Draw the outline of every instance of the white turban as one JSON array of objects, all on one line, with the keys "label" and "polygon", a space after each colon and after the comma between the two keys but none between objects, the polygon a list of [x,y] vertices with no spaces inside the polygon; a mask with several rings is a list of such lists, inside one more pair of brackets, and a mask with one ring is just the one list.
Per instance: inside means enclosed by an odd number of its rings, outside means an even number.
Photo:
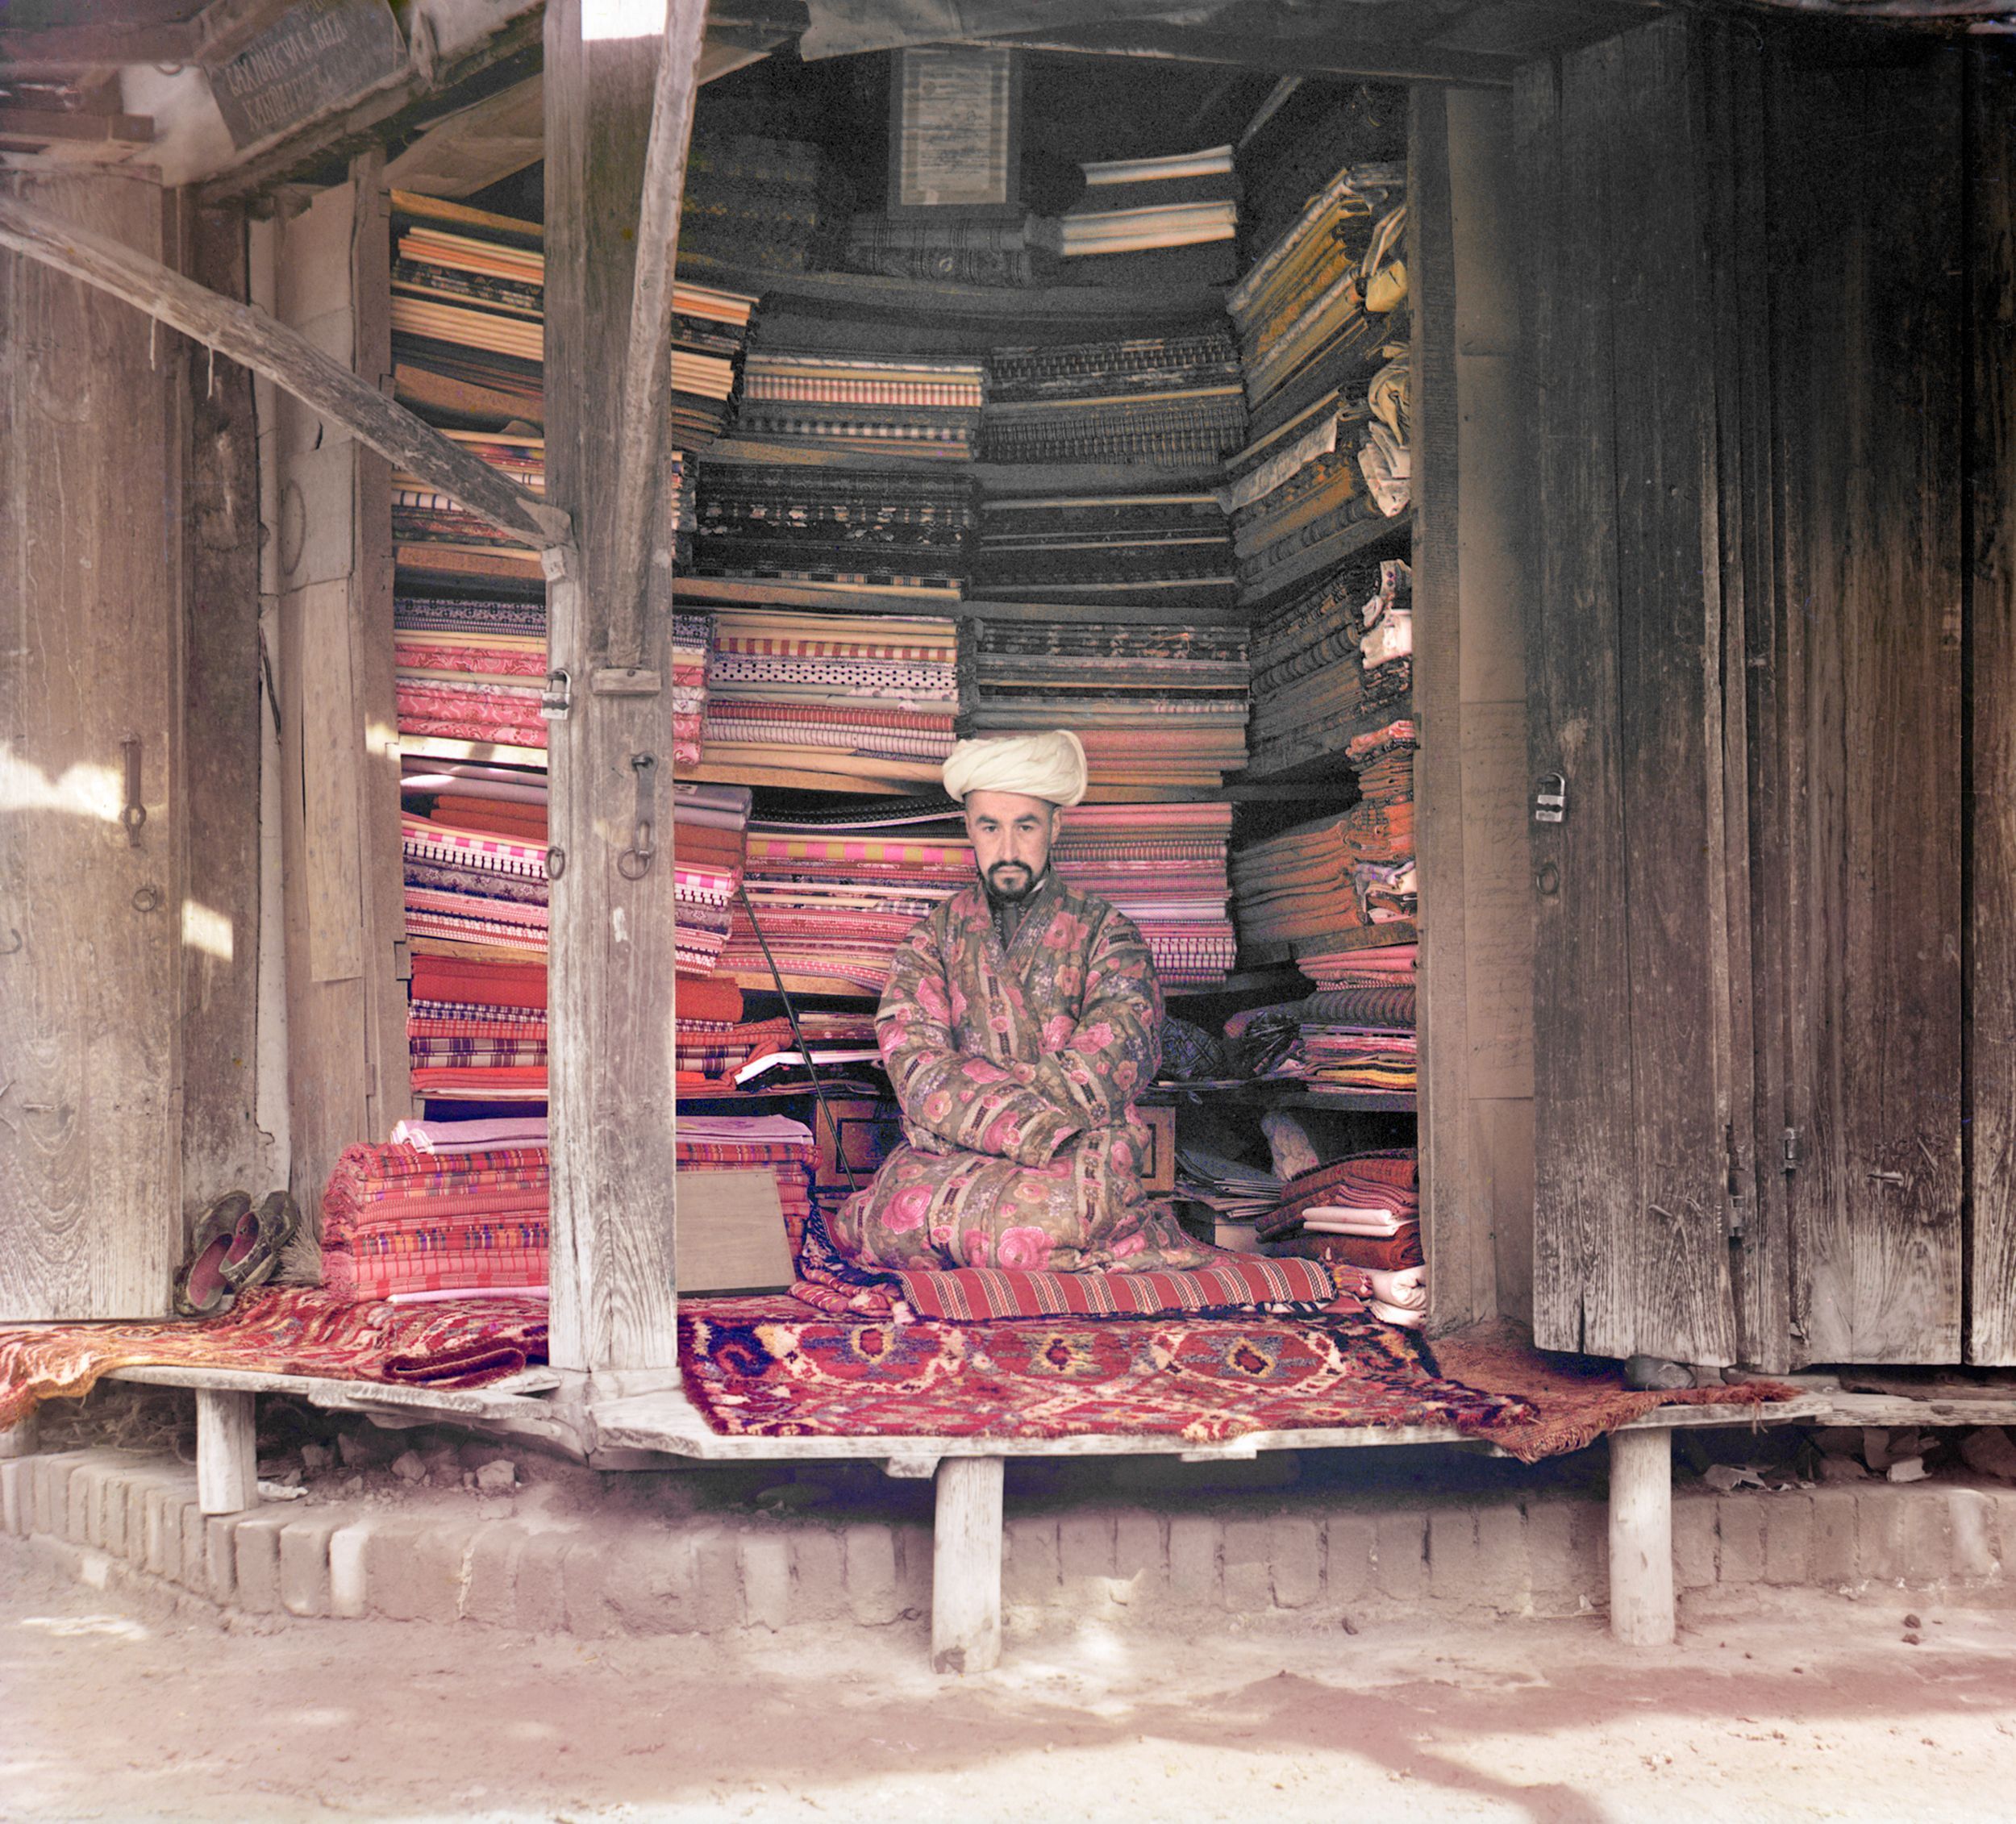
[{"label": "white turban", "polygon": [[963,802],[973,791],[998,791],[1025,795],[1062,806],[1076,806],[1084,797],[1087,785],[1087,760],[1080,738],[1068,730],[1005,738],[973,739],[957,742],[944,764],[942,777],[947,793]]}]

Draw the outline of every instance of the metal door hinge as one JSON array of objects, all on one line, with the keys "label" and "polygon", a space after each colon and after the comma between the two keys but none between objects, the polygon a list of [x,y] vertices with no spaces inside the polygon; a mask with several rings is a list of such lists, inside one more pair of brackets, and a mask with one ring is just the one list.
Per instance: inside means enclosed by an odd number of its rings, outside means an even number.
[{"label": "metal door hinge", "polygon": [[1802,1138],[1797,1128],[1788,1127],[1783,1131],[1781,1143],[1781,1161],[1783,1171],[1788,1174],[1796,1172],[1803,1163],[1804,1153]]}]

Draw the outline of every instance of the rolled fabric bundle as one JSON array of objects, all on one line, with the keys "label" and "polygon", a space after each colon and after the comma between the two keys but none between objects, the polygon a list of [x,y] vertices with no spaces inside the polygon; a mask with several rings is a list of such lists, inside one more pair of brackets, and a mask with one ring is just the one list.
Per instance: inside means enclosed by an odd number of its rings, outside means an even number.
[{"label": "rolled fabric bundle", "polygon": [[1406,1329],[1418,1329],[1425,1326],[1426,1310],[1410,1310],[1389,1304],[1375,1298],[1367,1301],[1367,1308],[1374,1317],[1393,1326]]},{"label": "rolled fabric bundle", "polygon": [[1411,1311],[1426,1311],[1428,1298],[1427,1268],[1424,1265],[1394,1271],[1368,1271],[1364,1276],[1369,1283],[1371,1297],[1380,1303]]}]

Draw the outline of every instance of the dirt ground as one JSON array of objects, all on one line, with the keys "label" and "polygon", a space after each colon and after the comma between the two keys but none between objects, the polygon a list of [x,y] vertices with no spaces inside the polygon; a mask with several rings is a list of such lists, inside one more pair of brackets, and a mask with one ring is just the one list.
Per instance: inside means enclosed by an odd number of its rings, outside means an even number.
[{"label": "dirt ground", "polygon": [[1157,1635],[1086,1630],[1067,1638],[1013,1643],[1001,1672],[965,1682],[932,1677],[914,1625],[734,1650],[681,1641],[586,1643],[391,1623],[294,1622],[256,1630],[77,1585],[10,1539],[0,1542],[0,1817],[8,1820],[398,1820],[399,1824],[716,1820],[1507,1820],[1549,1824],[1739,1819],[1987,1820],[2016,1818],[2016,1637],[2002,1616],[1921,1608],[1918,1645],[1907,1644],[1902,1608],[1818,1597],[1780,1614],[1690,1631],[1670,1651],[1627,1652],[1593,1622],[1518,1624],[1469,1630],[1369,1625],[1356,1634]]}]

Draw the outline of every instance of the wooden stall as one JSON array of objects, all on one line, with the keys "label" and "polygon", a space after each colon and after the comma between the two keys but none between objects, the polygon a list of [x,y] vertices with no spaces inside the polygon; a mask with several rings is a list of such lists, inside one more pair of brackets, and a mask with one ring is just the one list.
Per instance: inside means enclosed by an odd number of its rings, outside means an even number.
[{"label": "wooden stall", "polygon": [[[1199,118],[1256,76],[1265,116],[1305,84],[1389,84],[1402,102],[1411,375],[1410,506],[1358,541],[1412,564],[1419,1102],[1330,1101],[1376,1141],[1415,1128],[1434,1331],[1510,1314],[1548,1347],[1781,1371],[1812,1363],[2016,1363],[2010,1102],[2012,718],[2010,125],[2016,90],[1998,51],[1941,30],[1587,0],[1543,6],[1234,4],[1177,23],[1114,7],[795,8],[673,0],[661,32],[626,35],[597,0],[418,8],[374,83],[265,131],[165,110],[158,134],[103,69],[178,59],[219,71],[285,11],[219,3],[177,23],[0,31],[0,493],[10,592],[0,829],[0,1311],[20,1319],[160,1314],[190,1216],[229,1182],[284,1180],[312,1201],[340,1154],[418,1107],[408,1074],[391,495],[394,466],[503,529],[544,585],[549,692],[552,1390],[477,1404],[613,1464],[684,1456],[856,1455],[940,1480],[940,1657],[971,1668],[998,1651],[1000,1452],[968,1439],[728,1440],[709,1432],[681,1392],[677,1366],[673,886],[669,851],[672,609],[722,596],[677,574],[664,402],[687,148],[706,89],[785,46],[805,69],[952,39],[1095,65],[1115,106],[1172,66],[1220,73]],[[467,198],[539,163],[544,186],[544,495],[534,499],[392,400],[389,193]],[[982,287],[810,272],[748,289],[914,323],[918,348],[973,350],[1008,306]],[[1276,828],[1356,789],[1337,755],[1227,782],[1244,829]],[[1145,302],[1062,285],[1015,294],[1010,315],[1051,334],[1124,333]],[[1660,1557],[1666,1431],[1650,1423],[1623,1448],[1620,1526]],[[1211,1022],[1289,990],[1289,952],[1243,960],[1195,1006]],[[228,1466],[257,1388],[219,1380],[205,1412]],[[1393,1440],[1310,1431],[1260,1436],[1205,1455]],[[31,79],[56,84],[69,128],[25,118]],[[1656,1582],[1627,1625],[1643,1639],[1672,1625]],[[1118,1437],[1062,1442],[1064,1454],[1182,1447]],[[392,20],[378,0],[345,0],[367,36]],[[1203,1098],[1168,1095],[1176,1138]]]}]

